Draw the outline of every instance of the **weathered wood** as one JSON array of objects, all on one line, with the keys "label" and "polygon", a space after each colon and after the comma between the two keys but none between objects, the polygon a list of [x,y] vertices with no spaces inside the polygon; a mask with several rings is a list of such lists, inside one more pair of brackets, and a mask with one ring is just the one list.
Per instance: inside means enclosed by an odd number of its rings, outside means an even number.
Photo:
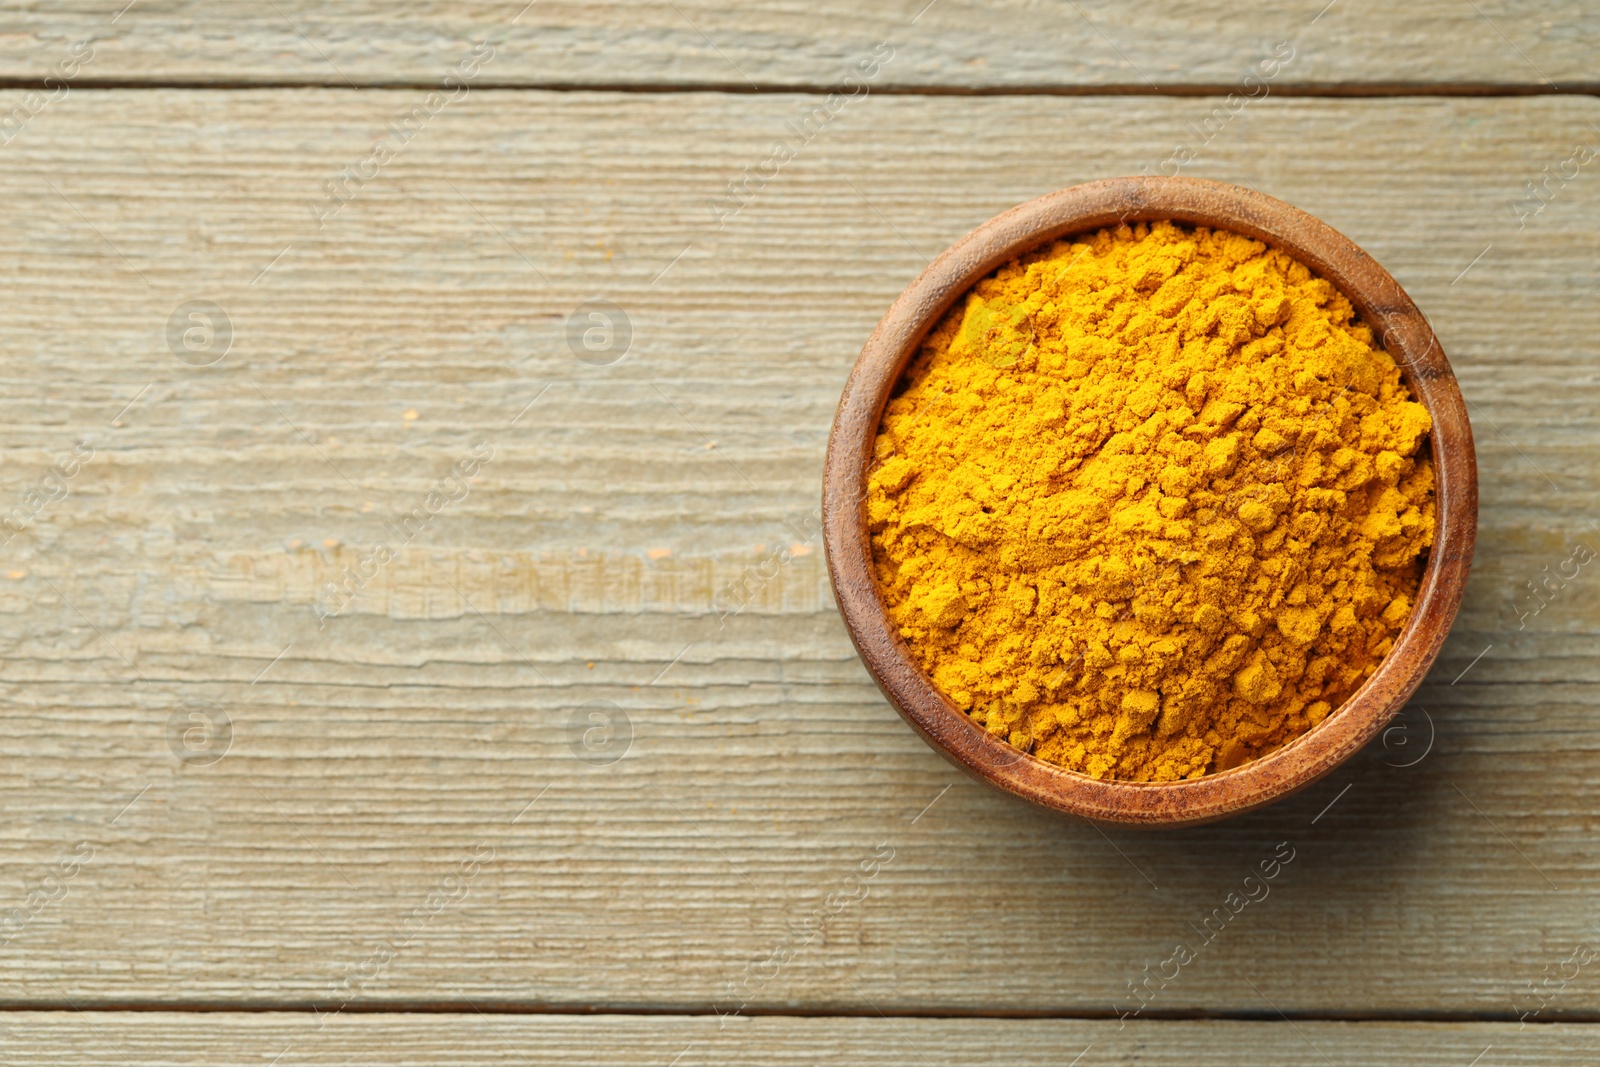
[{"label": "weathered wood", "polygon": [[[311,209],[421,92],[74,92],[3,148],[0,190],[11,210],[0,244],[1,513],[22,524],[0,569],[1,906],[21,906],[52,871],[73,871],[0,956],[0,999],[9,1004],[393,1005],[451,1003],[601,1007],[1110,1011],[1215,912],[1281,841],[1296,850],[1265,901],[1245,907],[1148,1005],[1154,1010],[1388,1012],[1533,1010],[1522,984],[1554,973],[1591,929],[1600,736],[1591,566],[1519,627],[1509,598],[1563,559],[1594,517],[1599,306],[1591,298],[1600,181],[1586,168],[1519,231],[1511,208],[1526,181],[1594,139],[1600,104],[1580,99],[1267,101],[1232,119],[1186,172],[1250,183],[1319,215],[1376,255],[1434,320],[1477,421],[1483,496],[1479,556],[1458,630],[1416,702],[1437,729],[1430,754],[1407,770],[1429,733],[1421,715],[1332,780],[1280,807],[1198,831],[1148,837],[1057,821],[954,777],[872,691],[829,602],[813,531],[824,437],[846,371],[877,317],[930,255],[998,210],[1056,187],[1158,164],[1214,100],[882,97],[850,106],[718,229],[710,204],[817,102],[801,96],[477,93],[437,114],[321,228]],[[419,506],[481,436],[494,446],[465,499],[449,504],[321,630],[312,599]],[[633,345],[609,367],[577,360],[565,337],[568,316],[595,297],[627,309]],[[187,349],[168,318],[195,299],[226,308],[233,335],[224,359]],[[634,740],[619,763],[582,747],[591,699],[625,708]],[[1542,1016],[1600,1007],[1592,966],[1548,997]],[[205,766],[209,704],[231,718],[231,750]]]},{"label": "weathered wood", "polygon": [[1046,3],[905,0],[867,5],[838,0],[799,6],[770,0],[732,5],[708,0],[590,3],[571,0],[388,4],[367,0],[334,4],[289,0],[268,4],[207,5],[171,0],[69,2],[38,6],[10,1],[0,11],[0,70],[10,77],[43,78],[69,57],[74,42],[89,41],[93,51],[78,76],[95,81],[199,85],[229,83],[358,85],[437,84],[482,40],[495,48],[478,77],[482,86],[831,87],[886,41],[894,57],[871,80],[873,87],[1028,90],[1151,89],[1199,85],[1235,87],[1264,61],[1287,58],[1264,86],[1333,89],[1532,86],[1583,89],[1600,85],[1600,15],[1584,4],[1499,3],[1474,5],[1432,0],[1401,5],[1369,0],[1324,0],[1266,8],[1203,0],[1181,3],[1052,0]]},{"label": "weathered wood", "polygon": [[988,1062],[1056,1067],[1067,1064],[1182,1063],[1206,1067],[1286,1066],[1361,1067],[1377,1062],[1419,1067],[1462,1067],[1480,1057],[1483,1064],[1524,1065],[1591,1061],[1600,1049],[1600,1026],[1577,1025],[1518,1028],[1513,1024],[1410,1024],[1314,1022],[1134,1022],[1119,1030],[1116,1021],[890,1018],[762,1018],[733,1020],[720,1029],[714,1017],[463,1015],[344,1015],[321,1024],[315,1016],[280,1013],[67,1012],[5,1014],[8,1056],[18,1063],[157,1065],[282,1063],[288,1065],[371,1063],[437,1065],[528,1064],[593,1064],[648,1067],[667,1065],[879,1064],[930,1067]]}]

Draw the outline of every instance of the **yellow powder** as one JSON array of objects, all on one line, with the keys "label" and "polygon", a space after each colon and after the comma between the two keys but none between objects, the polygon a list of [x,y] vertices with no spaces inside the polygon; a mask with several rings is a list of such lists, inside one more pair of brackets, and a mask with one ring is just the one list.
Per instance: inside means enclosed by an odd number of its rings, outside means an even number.
[{"label": "yellow powder", "polygon": [[1288,255],[1237,234],[1165,223],[1141,224],[1054,243],[981,280],[932,332],[886,407],[867,497],[875,565],[893,620],[935,685],[989,731],[1041,759],[1101,778],[1163,782],[1228,769],[1282,745],[1323,720],[1375,670],[1407,619],[1434,531],[1433,473],[1425,443],[1432,421],[1341,293]]}]

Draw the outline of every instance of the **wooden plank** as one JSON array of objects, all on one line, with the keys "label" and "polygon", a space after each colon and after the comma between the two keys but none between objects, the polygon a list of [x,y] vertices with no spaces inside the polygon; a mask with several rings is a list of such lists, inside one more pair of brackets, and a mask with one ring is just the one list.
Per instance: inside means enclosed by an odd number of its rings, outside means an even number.
[{"label": "wooden plank", "polygon": [[1286,1064],[1365,1067],[1375,1061],[1415,1067],[1459,1067],[1471,1063],[1514,1065],[1589,1061],[1600,1051],[1600,1027],[1584,1024],[1519,1028],[1514,1024],[1175,1021],[1133,1022],[1120,1029],[1115,1021],[889,1018],[759,1018],[735,1020],[720,1030],[714,1017],[345,1014],[320,1025],[314,1016],[279,1013],[21,1012],[6,1014],[7,1053],[21,1063],[154,1065],[270,1063],[276,1055],[284,1065],[400,1063],[423,1065],[556,1063],[659,1067],[664,1064],[875,1064],[932,1067],[988,1062],[1059,1067],[1064,1064],[1193,1063],[1200,1067],[1281,1067]]},{"label": "wooden plank", "polygon": [[[1511,205],[1525,181],[1593,135],[1600,103],[1568,98],[1265,101],[1222,130],[1189,172],[1255,184],[1321,215],[1386,262],[1435,320],[1478,419],[1484,502],[1478,565],[1459,627],[1406,732],[1281,807],[1190,833],[1142,836],[1052,820],[955,776],[876,695],[840,629],[808,527],[831,410],[856,349],[894,296],[936,251],[999,210],[1049,189],[1158,162],[1211,100],[882,97],[844,114],[718,229],[709,205],[816,101],[800,96],[478,93],[435,118],[328,219],[327,182],[361,163],[417,92],[154,91],[72,94],[9,146],[0,191],[12,214],[0,242],[3,513],[21,525],[0,568],[1,902],[25,909],[0,960],[0,1003],[365,1007],[459,1003],[586,1008],[1100,1012],[1204,1010],[1362,1012],[1595,1012],[1600,988],[1591,966],[1536,1005],[1525,992],[1590,939],[1600,743],[1590,568],[1519,629],[1510,598],[1588,530],[1595,508],[1597,176],[1586,168],[1519,230]],[[479,439],[494,446],[471,487],[385,565],[367,565],[353,601],[319,628],[313,599],[420,507]],[[1283,841],[1296,851],[1264,902],[1246,907],[1161,989],[1144,984]],[[625,358],[604,367],[574,357],[566,321],[595,297],[625,307],[633,333]],[[227,355],[208,367],[204,323],[173,315],[197,299],[223,307],[232,329]],[[611,748],[586,714],[595,699],[615,703]],[[219,708],[232,724],[226,756],[205,726]],[[749,607],[722,590],[752,572]]]},{"label": "wooden plank", "polygon": [[[832,87],[884,41],[894,56],[870,80],[873,88],[940,87],[964,90],[1235,87],[1264,60],[1288,58],[1251,94],[1278,88],[1559,86],[1579,90],[1600,85],[1600,13],[1574,0],[1551,6],[1522,0],[1479,6],[1434,0],[1402,5],[1360,0],[1246,9],[1216,0],[1185,3],[978,3],[971,0],[913,0],[871,5],[832,0],[804,6],[773,0],[733,5],[717,0],[581,3],[570,0],[389,4],[365,0],[334,5],[292,0],[271,4],[198,5],[178,0],[144,0],[135,6],[92,0],[37,6],[10,0],[0,11],[0,67],[10,77],[42,79],[53,71],[100,83],[437,84],[484,40],[493,54],[474,75],[478,86],[575,86]],[[89,42],[89,52],[72,53],[78,41]]]}]

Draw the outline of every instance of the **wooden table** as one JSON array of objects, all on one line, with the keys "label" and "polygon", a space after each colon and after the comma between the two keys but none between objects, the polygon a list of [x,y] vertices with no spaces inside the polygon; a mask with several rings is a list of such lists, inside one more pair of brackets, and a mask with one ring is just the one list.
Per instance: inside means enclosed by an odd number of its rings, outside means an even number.
[{"label": "wooden table", "polygon": [[[5,766],[0,778],[0,1058],[13,1063],[519,1063],[1494,1064],[1592,1061],[1600,1051],[1600,720],[1600,567],[1588,564],[1600,495],[1600,229],[1600,13],[1580,3],[1335,0],[1260,9],[1220,3],[782,3],[218,4],[85,2],[3,8],[0,154],[5,562],[0,574]],[[1004,207],[1062,186],[1148,167],[1245,183],[1316,213],[1376,255],[1430,315],[1459,373],[1477,431],[1483,496],[1478,554],[1464,610],[1434,674],[1384,741],[1307,793],[1252,816],[1180,834],[1106,831],[1033,811],[960,777],[898,721],[857,662],[832,604],[814,522],[826,430],[847,369],[880,313],[936,252]],[[1274,853],[1290,855],[1263,900],[1230,908],[1244,877]]]}]

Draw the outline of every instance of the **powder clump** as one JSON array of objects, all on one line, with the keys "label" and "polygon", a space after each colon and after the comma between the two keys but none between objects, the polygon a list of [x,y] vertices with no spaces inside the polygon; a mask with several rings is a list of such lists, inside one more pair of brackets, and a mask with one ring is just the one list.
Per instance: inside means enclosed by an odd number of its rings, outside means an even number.
[{"label": "powder clump", "polygon": [[1164,782],[1229,769],[1280,746],[1323,720],[1373,672],[1405,625],[1434,533],[1433,471],[1425,446],[1432,422],[1345,297],[1288,255],[1238,234],[1157,221],[1054,242],[980,281],[935,327],[905,374],[881,424],[867,498],[875,567],[894,623],[933,682],[980,725],[1040,759],[1101,778]]}]

